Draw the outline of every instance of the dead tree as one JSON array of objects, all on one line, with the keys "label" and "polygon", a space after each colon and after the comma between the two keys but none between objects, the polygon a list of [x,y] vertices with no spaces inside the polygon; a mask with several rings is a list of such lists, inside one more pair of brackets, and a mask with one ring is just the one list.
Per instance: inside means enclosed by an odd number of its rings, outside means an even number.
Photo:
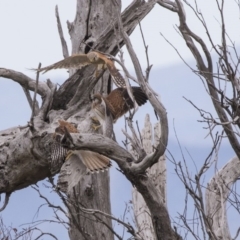
[{"label": "dead tree", "polygon": [[[94,73],[95,69],[91,66],[85,67],[75,72],[70,71],[70,77],[59,88],[49,80],[45,82],[39,80],[39,76],[34,80],[23,74],[10,69],[0,68],[0,76],[11,79],[22,86],[32,109],[32,116],[27,126],[15,127],[0,132],[0,193],[6,193],[6,205],[10,195],[14,191],[19,190],[52,175],[49,165],[49,157],[53,141],[52,134],[57,125],[58,119],[63,119],[76,124],[80,133],[70,135],[67,147],[74,150],[82,149],[100,153],[116,161],[124,175],[137,189],[142,195],[149,209],[154,230],[157,239],[180,239],[171,227],[169,215],[164,202],[160,201],[161,197],[154,184],[153,180],[145,174],[147,168],[155,164],[164,153],[168,140],[168,125],[166,112],[164,107],[143,76],[142,70],[128,37],[139,23],[151,10],[156,2],[152,0],[146,2],[139,0],[135,0],[125,9],[123,13],[119,14],[120,8],[119,2],[103,1],[105,2],[77,0],[76,18],[73,23],[67,23],[72,42],[72,53],[87,53],[92,50],[97,50],[115,56],[121,47],[126,44],[135,67],[137,77],[136,81],[142,88],[161,120],[161,136],[153,153],[147,154],[141,146],[137,146],[144,153],[136,159],[127,151],[121,147],[114,141],[97,133],[93,133],[91,126],[90,96],[93,92],[100,91],[107,94],[111,89],[111,80],[108,73],[103,73],[96,77]],[[81,206],[76,206],[76,202],[81,203],[84,208],[98,209],[102,212],[110,214],[109,187],[109,180],[108,173],[97,175],[86,175],[84,167],[77,159],[71,158],[61,169],[58,185],[61,191],[65,193],[68,202],[71,226],[69,233],[71,239],[113,239],[113,231],[111,225],[111,219],[104,214],[96,215],[89,221],[84,214],[79,212]],[[56,13],[64,58],[68,56],[68,50],[61,29],[60,19],[56,8]],[[36,94],[40,95],[43,99],[41,106],[37,108]],[[34,99],[30,97],[29,90],[34,92]],[[131,78],[125,68],[126,76]]]},{"label": "dead tree", "polygon": [[[149,209],[148,209],[147,205],[142,196],[137,190],[137,189],[133,187],[132,194],[134,213],[135,218],[138,231],[140,235],[143,239],[155,240],[156,238],[150,215]],[[166,165],[165,156],[161,156],[158,162],[151,167],[147,172],[148,177],[152,179],[161,197],[162,198],[158,200],[161,201],[166,205]],[[157,145],[160,138],[161,132],[161,128],[159,122],[154,125],[154,132],[152,126],[148,113],[145,118],[144,128],[142,130],[142,144],[147,154],[150,154]],[[154,144],[152,143],[154,139]]]},{"label": "dead tree", "polygon": [[[226,204],[230,194],[232,185],[239,177],[240,144],[238,140],[240,123],[239,116],[239,58],[234,43],[227,40],[224,18],[224,0],[215,2],[219,11],[221,28],[221,45],[214,44],[202,14],[198,11],[197,2],[194,8],[185,1],[153,0],[146,2],[139,0],[134,0],[125,11],[120,14],[120,8],[119,1],[110,1],[100,2],[78,0],[76,17],[73,23],[67,23],[72,42],[72,53],[87,53],[93,50],[101,51],[114,57],[125,43],[134,66],[136,78],[130,76],[126,67],[122,65],[129,91],[128,79],[135,80],[146,94],[161,122],[161,135],[157,137],[156,145],[151,153],[145,150],[132,125],[131,115],[128,122],[132,135],[126,135],[137,155],[133,154],[120,146],[117,142],[104,136],[99,132],[94,132],[91,127],[92,115],[89,96],[95,92],[109,93],[112,87],[111,78],[106,70],[96,77],[94,66],[88,66],[76,71],[70,71],[70,77],[58,88],[49,80],[45,83],[39,79],[39,74],[34,80],[21,73],[8,69],[0,68],[0,76],[11,79],[22,86],[32,109],[32,116],[27,126],[15,127],[0,132],[0,193],[6,193],[6,200],[2,210],[6,207],[10,194],[14,191],[21,189],[53,175],[49,163],[49,157],[53,141],[52,134],[57,126],[58,119],[63,119],[76,124],[80,133],[66,134],[63,145],[71,150],[87,150],[99,153],[116,161],[122,172],[140,194],[145,202],[148,209],[152,227],[150,227],[153,238],[158,239],[182,239],[172,228],[164,196],[164,182],[159,190],[151,176],[147,173],[159,160],[164,154],[168,143],[168,121],[166,111],[157,94],[151,88],[148,81],[149,74],[144,75],[133,47],[130,41],[129,36],[141,20],[149,13],[156,3],[179,16],[179,32],[196,61],[197,69],[191,69],[205,81],[207,91],[215,108],[218,118],[196,107],[207,124],[213,140],[213,149],[211,153],[217,149],[219,139],[227,137],[236,155],[220,170],[216,171],[216,174],[208,184],[206,192],[206,205],[203,198],[203,190],[200,179],[212,163],[208,157],[193,181],[189,176],[188,172],[184,172],[181,164],[177,164],[179,176],[193,200],[197,210],[204,239],[232,239],[226,218]],[[61,167],[58,185],[69,212],[71,227],[69,233],[71,239],[113,239],[115,233],[112,228],[109,195],[109,178],[107,173],[96,175],[87,175],[84,167],[79,160],[73,157]],[[218,56],[217,74],[214,70],[212,57],[211,53],[203,39],[191,30],[188,26],[183,2],[191,8],[205,29],[212,48]],[[64,57],[69,55],[67,47],[62,34],[60,20],[56,9],[59,33]],[[214,139],[212,130],[217,126],[221,127],[224,133]],[[190,226],[183,219],[183,223],[196,239],[200,239]],[[234,62],[228,47],[229,41],[238,61]],[[128,228],[135,240],[141,237],[134,229]],[[36,99],[36,94],[40,95],[43,100],[39,108]],[[225,89],[225,85],[231,86],[232,95],[228,95]],[[29,90],[35,93],[33,99],[30,97]]]},{"label": "dead tree", "polygon": [[[197,210],[201,225],[204,239],[221,239],[233,239],[231,235],[227,218],[227,203],[230,202],[229,196],[232,192],[235,198],[233,205],[238,210],[239,196],[236,192],[233,193],[232,187],[239,178],[240,174],[239,169],[240,154],[239,131],[240,124],[239,119],[239,85],[239,54],[235,45],[235,41],[231,39],[227,32],[224,13],[226,2],[223,0],[219,1],[215,1],[218,12],[219,22],[221,33],[218,45],[214,42],[204,16],[199,7],[196,0],[192,5],[188,1],[182,0],[171,1],[157,0],[158,4],[163,7],[176,13],[179,18],[179,24],[178,29],[182,37],[195,60],[197,68],[191,70],[201,78],[205,85],[210,98],[217,114],[217,118],[214,118],[214,113],[207,112],[190,102],[199,112],[202,118],[201,121],[207,124],[208,134],[213,140],[213,148],[210,154],[204,162],[202,167],[195,176],[195,179],[191,179],[187,169],[187,164],[184,172],[182,164],[176,164],[179,176],[193,200]],[[216,168],[216,173],[206,187],[206,200],[203,199],[204,189],[201,182],[201,178],[206,171],[213,165],[217,166],[216,159],[210,161],[213,152],[218,150],[218,142],[227,137],[232,148],[237,155],[229,161],[220,170]],[[190,8],[203,27],[206,33],[206,38],[199,36],[197,32],[191,29],[188,25],[185,7]],[[184,219],[184,224],[195,238],[200,239],[194,228],[189,226]],[[223,133],[216,135],[214,130],[219,127],[223,129]],[[214,68],[213,55],[216,54],[218,60]],[[239,8],[239,2],[235,1],[236,7]],[[208,49],[206,40],[211,44]],[[239,229],[238,230],[234,239],[238,237]],[[232,90],[226,91],[227,87]]]}]

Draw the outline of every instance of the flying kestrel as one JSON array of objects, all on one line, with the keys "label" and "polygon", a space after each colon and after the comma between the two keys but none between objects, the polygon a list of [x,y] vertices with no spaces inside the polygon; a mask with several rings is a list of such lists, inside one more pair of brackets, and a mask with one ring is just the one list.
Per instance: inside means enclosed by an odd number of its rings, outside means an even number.
[{"label": "flying kestrel", "polygon": [[[95,114],[103,129],[103,134],[107,136],[108,136],[110,131],[112,130],[112,126],[111,122],[116,122],[118,118],[119,118],[126,113],[131,109],[134,108],[134,104],[132,100],[129,96],[128,92],[126,88],[115,88],[107,97],[103,97],[103,96],[99,94],[95,94],[93,98],[92,104],[92,108],[95,113]],[[140,87],[132,87],[132,92],[135,99],[138,105],[140,106],[146,103],[148,99],[146,95],[142,90]]]},{"label": "flying kestrel", "polygon": [[125,81],[124,79],[115,66],[114,62],[107,56],[106,55],[99,52],[92,51],[87,54],[78,54],[70,56],[58,62],[48,66],[38,69],[34,69],[36,70],[44,73],[50,70],[55,69],[63,68],[68,69],[77,69],[82,67],[88,65],[92,64],[97,65],[97,69],[101,69],[107,67],[113,79],[113,80],[117,87],[125,87]]},{"label": "flying kestrel", "polygon": [[97,172],[100,170],[104,171],[102,170],[108,169],[111,165],[111,161],[106,157],[100,154],[91,151],[83,150],[78,150],[72,151],[65,148],[61,145],[61,140],[66,130],[70,133],[78,133],[79,131],[70,123],[65,121],[59,120],[59,126],[55,129],[55,133],[53,134],[54,142],[52,145],[51,150],[51,168],[54,172],[55,170],[60,168],[64,162],[70,158],[72,154],[74,154],[78,155],[86,167],[92,172]]}]

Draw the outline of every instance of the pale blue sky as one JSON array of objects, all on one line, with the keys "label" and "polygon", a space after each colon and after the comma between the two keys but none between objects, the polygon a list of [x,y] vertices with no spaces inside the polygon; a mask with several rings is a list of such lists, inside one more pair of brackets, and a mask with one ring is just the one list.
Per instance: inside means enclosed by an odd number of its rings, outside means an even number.
[{"label": "pale blue sky", "polygon": [[[169,147],[178,161],[182,160],[179,150],[176,146],[176,139],[173,127],[174,120],[178,136],[183,146],[189,150],[199,167],[211,148],[210,140],[205,138],[207,132],[197,120],[201,119],[199,113],[188,103],[184,100],[183,96],[191,100],[202,109],[213,111],[209,97],[205,92],[201,82],[181,61],[179,57],[169,44],[159,35],[161,31],[179,50],[184,58],[194,67],[195,63],[192,59],[191,54],[183,41],[174,28],[178,23],[178,19],[175,14],[157,6],[143,21],[142,26],[149,49],[150,62],[155,65],[151,74],[150,83],[159,94],[168,112],[170,131],[170,143]],[[34,78],[34,73],[26,69],[36,67],[40,61],[43,66],[53,63],[62,59],[61,47],[56,25],[55,12],[55,5],[58,4],[60,16],[65,36],[70,52],[71,48],[69,37],[65,22],[74,20],[76,0],[61,1],[53,0],[49,1],[31,0],[14,1],[10,0],[0,0],[0,29],[1,33],[0,46],[0,66],[22,72]],[[0,124],[0,130],[17,125],[24,125],[30,116],[30,110],[22,90],[16,83],[9,80],[0,78],[0,97],[6,101],[0,101],[0,110],[3,114]],[[7,224],[12,223],[17,225],[23,222],[30,222],[41,201],[33,190],[28,188],[14,193],[7,208],[2,214]],[[114,213],[118,216],[122,214],[125,204],[130,198],[131,186],[118,171],[111,170],[112,176],[111,184]],[[184,194],[184,189],[179,182],[174,172],[173,166],[168,161],[168,193],[169,207],[172,218],[183,209],[183,205],[175,203],[183,202]],[[221,40],[219,25],[215,18],[220,19],[219,14],[215,11],[216,7],[215,0],[201,1],[201,8],[209,24],[213,38],[218,44]],[[229,0],[225,10],[228,33],[235,42],[239,43],[239,19],[239,11],[234,0]],[[131,36],[132,42],[144,70],[146,66],[145,54],[138,29]],[[68,75],[65,70],[56,70],[41,76],[41,82],[48,78],[61,84]],[[152,122],[157,122],[149,103],[138,111],[136,118],[142,127],[145,114],[150,113]],[[220,166],[234,155],[225,139],[223,150],[219,156],[221,162]],[[190,11],[186,9],[190,26],[203,36],[205,31],[201,28]],[[122,118],[115,127],[116,135],[121,139],[121,129],[125,127]],[[126,65],[132,72],[132,65],[125,50]],[[42,211],[42,215],[49,217],[54,215],[47,209]],[[45,225],[44,229],[52,229],[53,225]],[[123,8],[129,1],[123,0]],[[180,191],[172,191],[177,186]],[[210,180],[210,173],[205,180]]]}]

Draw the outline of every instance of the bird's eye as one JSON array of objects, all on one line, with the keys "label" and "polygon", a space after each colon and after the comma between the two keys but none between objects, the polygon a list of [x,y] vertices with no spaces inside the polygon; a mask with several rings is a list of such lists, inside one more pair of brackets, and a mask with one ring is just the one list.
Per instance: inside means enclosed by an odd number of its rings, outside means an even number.
[{"label": "bird's eye", "polygon": [[95,98],[94,101],[95,103],[99,103],[100,102],[98,98]]},{"label": "bird's eye", "polygon": [[95,96],[90,94],[89,97],[90,101],[93,102],[95,101],[96,97]]},{"label": "bird's eye", "polygon": [[99,98],[95,98],[94,101],[95,104],[100,104],[101,103],[101,99]]}]

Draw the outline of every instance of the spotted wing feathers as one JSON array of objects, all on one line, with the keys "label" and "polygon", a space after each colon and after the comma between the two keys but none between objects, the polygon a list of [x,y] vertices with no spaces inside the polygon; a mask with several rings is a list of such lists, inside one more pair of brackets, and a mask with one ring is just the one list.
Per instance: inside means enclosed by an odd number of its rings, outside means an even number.
[{"label": "spotted wing feathers", "polygon": [[41,70],[36,69],[34,70],[45,73],[50,70],[55,69],[63,69],[61,68],[68,69],[77,69],[90,64],[92,63],[90,61],[86,54],[76,54],[78,55],[73,55],[62,60],[46,67],[39,69]]},{"label": "spotted wing feathers", "polygon": [[106,62],[106,65],[112,77],[114,82],[117,87],[125,87],[126,85],[125,80],[116,67],[113,61],[108,59]]},{"label": "spotted wing feathers", "polygon": [[123,77],[119,72],[115,66],[113,61],[106,56],[106,55],[99,52],[93,51],[86,54],[78,54],[70,56],[60,61],[46,67],[45,67],[38,69],[32,69],[36,71],[45,73],[50,70],[55,69],[63,69],[61,68],[68,69],[79,69],[84,66],[91,64],[95,64],[101,66],[102,70],[103,66],[107,66],[108,69],[113,79],[113,80],[117,87],[125,87],[125,81]]}]

